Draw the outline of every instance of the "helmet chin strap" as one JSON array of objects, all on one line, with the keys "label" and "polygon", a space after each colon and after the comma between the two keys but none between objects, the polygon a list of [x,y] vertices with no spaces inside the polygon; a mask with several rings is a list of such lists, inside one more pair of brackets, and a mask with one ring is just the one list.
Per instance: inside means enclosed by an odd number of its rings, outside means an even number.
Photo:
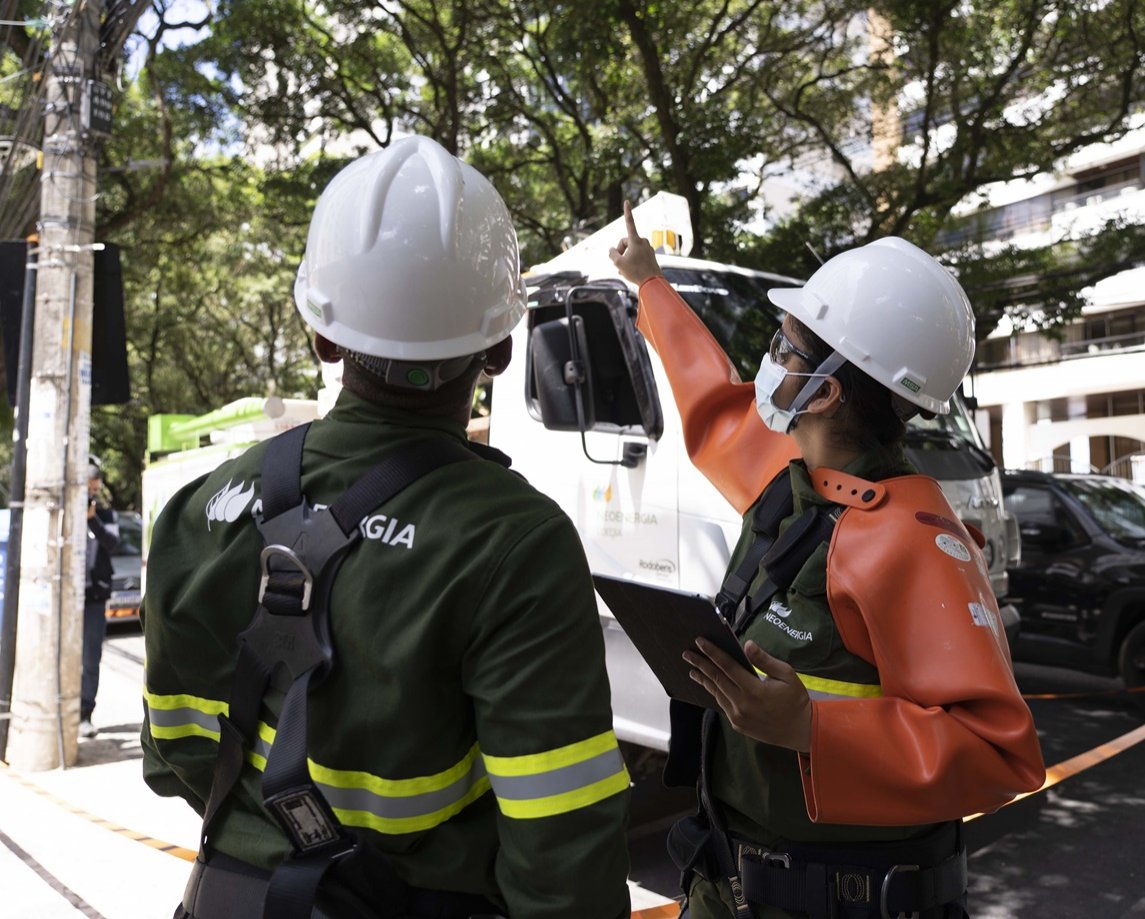
[{"label": "helmet chin strap", "polygon": [[833,351],[812,373],[805,375],[809,378],[792,402],[787,411],[794,413],[791,425],[791,430],[795,427],[815,392],[821,387],[823,379],[836,371],[846,362],[846,358],[837,351]]},{"label": "helmet chin strap", "polygon": [[487,356],[485,352],[437,361],[407,361],[383,358],[358,352],[339,346],[338,352],[389,385],[397,388],[421,391],[433,391],[461,376],[476,362],[485,363]]}]

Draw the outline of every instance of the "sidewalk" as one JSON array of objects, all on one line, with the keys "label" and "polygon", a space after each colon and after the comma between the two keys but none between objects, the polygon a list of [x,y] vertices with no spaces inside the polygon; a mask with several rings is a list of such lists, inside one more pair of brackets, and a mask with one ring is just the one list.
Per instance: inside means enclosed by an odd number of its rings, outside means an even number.
[{"label": "sidewalk", "polygon": [[[0,919],[166,919],[178,904],[198,845],[200,821],[182,799],[162,799],[142,783],[139,737],[141,722],[142,641],[129,638],[108,641],[105,647],[94,723],[99,730],[97,737],[80,741],[76,767],[24,774],[0,764]],[[644,919],[676,916],[676,910],[666,898],[632,885],[632,907]]]},{"label": "sidewalk", "polygon": [[101,733],[95,738],[80,741],[77,765],[71,768],[26,774],[0,766],[0,877],[4,878],[4,895],[0,902],[0,918],[71,919],[77,916],[110,919],[152,919],[169,916],[180,899],[198,842],[199,820],[182,800],[163,799],[153,794],[142,782],[139,737],[141,718],[140,679],[113,653],[105,653],[95,722]]}]

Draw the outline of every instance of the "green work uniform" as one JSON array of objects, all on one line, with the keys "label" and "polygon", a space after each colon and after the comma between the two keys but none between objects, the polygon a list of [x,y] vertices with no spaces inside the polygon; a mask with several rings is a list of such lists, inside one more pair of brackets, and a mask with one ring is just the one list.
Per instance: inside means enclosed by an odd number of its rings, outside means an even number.
[{"label": "green work uniform", "polygon": [[[788,749],[764,744],[735,731],[721,712],[712,743],[711,789],[733,836],[779,852],[789,843],[868,843],[901,840],[926,834],[935,826],[879,827],[813,823],[807,813],[797,753]],[[778,592],[747,628],[743,636],[792,666],[814,700],[866,698],[881,695],[877,669],[845,648],[827,601],[827,542],[823,543],[808,557],[788,590]],[[717,886],[696,875],[689,891],[689,919],[723,919],[734,914],[734,901],[726,881]],[[867,451],[840,471],[872,481],[915,472],[899,447]],[[794,512],[780,523],[781,533],[811,506],[833,507],[815,491],[801,460],[789,464]],[[754,539],[751,527],[755,504],[745,513],[743,529],[728,569],[734,571],[742,561]],[[759,919],[777,919],[791,915],[781,909],[755,907]],[[759,588],[766,577],[762,569],[749,589],[749,596]]]},{"label": "green work uniform", "polygon": [[[368,903],[380,896],[368,886],[384,858],[414,888],[485,895],[512,917],[626,917],[629,913],[625,827],[630,784],[613,730],[603,642],[587,563],[574,527],[558,506],[497,462],[456,463],[426,474],[360,523],[361,537],[337,575],[329,607],[336,662],[328,678],[310,693],[308,757],[311,774],[344,825],[360,830],[364,845],[355,871],[339,871],[337,879]],[[142,615],[146,644],[146,718],[142,733],[145,780],[159,795],[181,795],[202,814],[218,749],[218,714],[227,710],[239,633],[249,624],[256,606],[262,540],[256,528],[263,444],[181,489],[158,517],[151,542]],[[344,390],[330,415],[312,425],[305,442],[301,488],[312,504],[330,504],[370,468],[417,440],[465,440],[460,424],[378,407]],[[260,781],[281,697],[270,694],[239,786],[218,817],[211,848],[265,870],[289,852],[287,840],[261,803]]]}]

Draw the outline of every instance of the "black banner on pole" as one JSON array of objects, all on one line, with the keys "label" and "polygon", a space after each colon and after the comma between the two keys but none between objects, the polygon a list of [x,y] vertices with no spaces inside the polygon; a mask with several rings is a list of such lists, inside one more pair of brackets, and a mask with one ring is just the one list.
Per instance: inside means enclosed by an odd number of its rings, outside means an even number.
[{"label": "black banner on pole", "polygon": [[[130,389],[126,350],[126,333],[120,251],[116,245],[106,244],[104,249],[94,251],[92,342],[92,405],[119,404],[130,400]],[[15,407],[21,308],[28,245],[23,241],[0,241],[0,332],[2,336],[8,403]]]}]

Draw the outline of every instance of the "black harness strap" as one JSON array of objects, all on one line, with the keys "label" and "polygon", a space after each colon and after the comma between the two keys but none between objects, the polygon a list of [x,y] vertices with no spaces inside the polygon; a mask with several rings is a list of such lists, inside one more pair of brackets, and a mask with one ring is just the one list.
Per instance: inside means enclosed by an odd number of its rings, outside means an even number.
[{"label": "black harness strap", "polygon": [[[343,828],[309,773],[307,762],[308,693],[326,677],[334,661],[329,622],[329,599],[337,572],[348,551],[360,540],[359,521],[416,480],[442,466],[480,457],[462,444],[437,439],[420,442],[368,471],[328,507],[315,510],[301,492],[301,459],[308,425],[292,429],[269,442],[262,466],[262,511],[257,523],[264,540],[258,607],[250,625],[239,637],[239,654],[232,687],[229,715],[220,715],[220,748],[203,825],[200,856],[205,859],[213,820],[242,773],[245,745],[255,738],[263,698],[272,683],[286,692],[263,777],[264,803],[291,842],[293,852],[273,873],[263,909],[265,919],[310,919],[320,879],[334,862],[357,851],[357,838]],[[388,882],[404,891],[404,884],[394,876]]]},{"label": "black harness strap", "polygon": [[738,567],[727,575],[715,599],[715,607],[728,621],[732,621],[736,610],[756,576],[762,559],[775,540],[780,522],[793,513],[793,498],[789,469],[785,468],[766,488],[753,513],[752,528],[755,538]]},{"label": "black harness strap", "polygon": [[789,588],[810,557],[823,543],[828,542],[842,509],[838,508],[829,511],[817,506],[808,509],[798,518],[768,547],[761,560],[760,567],[767,572],[767,577],[757,590],[745,599],[733,624],[737,637],[743,634],[759,612],[767,606],[776,593]]},{"label": "black harness strap", "polygon": [[733,895],[736,919],[752,919],[752,909],[745,896],[739,874],[739,868],[731,846],[726,823],[722,813],[710,791],[710,778],[711,754],[715,735],[714,728],[718,720],[717,712],[713,709],[705,709],[703,713],[700,744],[701,758],[698,788],[701,808],[707,816],[712,830],[708,837],[709,847],[713,850],[721,875],[728,880]]}]

